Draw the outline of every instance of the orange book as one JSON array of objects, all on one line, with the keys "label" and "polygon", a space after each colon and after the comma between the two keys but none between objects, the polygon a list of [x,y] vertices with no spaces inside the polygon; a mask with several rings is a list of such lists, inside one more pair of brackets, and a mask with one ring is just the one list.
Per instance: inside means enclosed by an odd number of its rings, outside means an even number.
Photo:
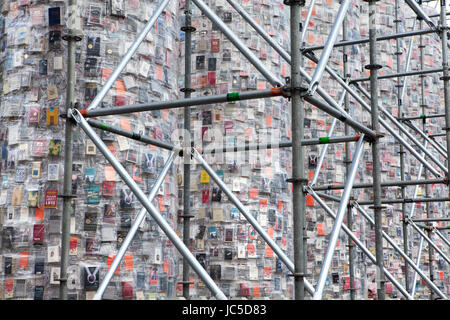
[{"label": "orange book", "polygon": [[133,265],[133,255],[131,254],[125,254],[124,257],[125,270],[130,271],[132,271],[134,266]]},{"label": "orange book", "polygon": [[314,206],[314,200],[312,196],[313,195],[308,194],[307,196],[306,194],[306,206]]},{"label": "orange book", "polygon": [[[116,255],[114,254],[109,254],[107,258],[107,269],[108,271]],[[115,274],[119,274],[119,272],[120,264],[119,264],[115,272]]]},{"label": "orange book", "polygon": [[317,226],[317,235],[325,235],[324,224],[320,223],[318,223]]},{"label": "orange book", "polygon": [[35,208],[35,221],[43,221],[44,219],[44,207],[42,206]]},{"label": "orange book", "polygon": [[23,251],[25,252],[20,252],[19,265],[19,269],[28,269],[29,256],[29,252]]}]

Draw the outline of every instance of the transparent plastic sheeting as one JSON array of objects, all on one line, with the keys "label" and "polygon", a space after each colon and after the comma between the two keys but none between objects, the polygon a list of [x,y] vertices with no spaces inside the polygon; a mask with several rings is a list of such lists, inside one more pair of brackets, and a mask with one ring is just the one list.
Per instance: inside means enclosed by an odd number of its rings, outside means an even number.
[{"label": "transparent plastic sheeting", "polygon": [[[64,127],[66,76],[66,43],[62,38],[70,21],[83,37],[76,45],[76,100],[79,110],[88,106],[160,2],[134,0],[78,1],[77,15],[69,17],[65,2],[2,1],[1,35],[2,77],[0,112],[0,227],[1,237],[0,272],[0,299],[58,299],[59,289],[63,172]],[[201,167],[194,163],[191,167],[191,229],[189,248],[226,295],[231,298],[262,299],[293,299],[293,280],[288,270]],[[81,129],[74,131],[72,187],[74,194],[71,227],[68,275],[68,299],[92,299],[141,205]],[[291,187],[286,181],[291,171],[291,152],[288,148],[204,155],[205,159],[283,251],[293,260]],[[109,107],[180,99],[184,85],[184,34],[179,28],[184,25],[184,1],[171,1],[103,101],[101,106]],[[245,143],[277,143],[290,140],[290,102],[283,97],[241,101],[191,108],[192,141],[199,148],[235,146]],[[173,299],[182,296],[182,258],[151,217],[146,217],[102,299]],[[270,85],[220,31],[193,4],[192,83],[192,97],[241,91],[268,89]],[[168,151],[97,129],[102,139],[144,191],[148,193],[168,157]],[[154,139],[175,144],[183,127],[183,108],[98,118],[107,124],[144,134]],[[290,75],[290,66],[252,30],[225,0],[206,2],[276,77],[283,79]],[[307,280],[316,285],[333,222],[313,200],[307,197]],[[280,0],[244,0],[237,2],[289,53],[289,8]],[[183,191],[183,163],[179,161],[173,165],[153,202],[170,225],[182,236]],[[349,299],[348,237],[341,232],[324,290],[323,299]],[[336,1],[317,0],[305,40],[307,45],[324,44],[339,6]],[[344,183],[345,173],[343,144],[330,144],[317,184]],[[375,266],[356,248],[355,281],[357,299],[367,299],[368,288],[374,291]],[[387,134],[382,143],[382,181],[400,180],[399,145]],[[325,137],[332,118],[305,102],[305,139]],[[367,5],[354,0],[348,11],[348,38],[368,37]],[[347,47],[351,78],[367,76],[368,45]],[[425,98],[429,114],[442,112],[439,74],[425,76]],[[384,232],[402,244],[401,204],[387,207],[383,217]],[[419,80],[408,81],[403,103],[410,116],[421,114]],[[353,231],[371,251],[375,250],[374,231],[355,210]],[[395,42],[379,42],[380,60],[385,74],[396,72]],[[424,34],[425,68],[439,66],[439,38]],[[379,1],[385,15],[378,15],[379,34],[395,33],[393,4],[388,1]],[[404,283],[403,261],[386,243],[384,264],[400,283]],[[381,103],[395,116],[397,102],[392,80],[379,82]],[[443,261],[435,254],[433,268],[435,284],[448,295],[450,279]],[[370,147],[366,144],[354,183],[371,181],[372,163]],[[190,274],[190,293],[193,298],[211,297],[209,290],[191,269]],[[305,166],[311,179],[322,146],[306,146]],[[350,116],[370,126],[370,115],[350,98]],[[337,101],[341,90],[325,73],[320,85]],[[327,64],[342,74],[342,49],[334,49]],[[406,179],[417,179],[418,162],[408,155],[405,166]],[[428,204],[434,216],[444,215],[449,210],[445,202]],[[427,119],[427,130],[436,133],[444,126],[442,118]],[[372,189],[358,189],[353,192],[357,200],[371,200]],[[445,197],[446,188],[438,185],[429,186],[430,197]],[[400,188],[383,188],[383,198],[401,197]],[[419,240],[418,234],[412,234],[408,245],[415,258]],[[410,70],[419,69],[418,50],[414,45]],[[428,299],[429,289],[419,280],[416,293]],[[389,281],[386,285],[388,298],[401,297]],[[424,218],[425,204],[416,204],[415,218]],[[428,253],[424,250],[420,266],[428,273]],[[410,31],[411,19],[402,19],[400,31]],[[400,40],[403,62],[410,38]],[[338,120],[334,135],[344,135],[344,126]],[[316,66],[305,58],[304,68],[311,73]],[[412,13],[402,4],[400,16],[411,17]],[[334,211],[338,204],[327,202]],[[417,196],[424,196],[423,186]]]}]

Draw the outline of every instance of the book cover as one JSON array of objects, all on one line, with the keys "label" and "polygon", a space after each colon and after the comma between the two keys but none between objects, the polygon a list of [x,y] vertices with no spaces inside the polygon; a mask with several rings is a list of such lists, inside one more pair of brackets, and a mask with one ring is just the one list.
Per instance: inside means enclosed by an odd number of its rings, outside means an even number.
[{"label": "book cover", "polygon": [[57,206],[57,202],[58,190],[56,189],[48,189],[45,191],[44,206],[46,208],[56,208]]}]

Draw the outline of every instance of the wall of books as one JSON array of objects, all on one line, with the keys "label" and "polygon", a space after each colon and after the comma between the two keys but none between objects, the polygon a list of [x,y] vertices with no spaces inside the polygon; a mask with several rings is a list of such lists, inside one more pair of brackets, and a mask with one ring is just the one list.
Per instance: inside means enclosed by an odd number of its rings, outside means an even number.
[{"label": "wall of books", "polygon": [[[2,60],[3,82],[0,132],[2,149],[1,156],[1,222],[2,228],[1,295],[2,299],[58,299],[61,232],[62,198],[58,197],[62,192],[64,140],[64,120],[58,116],[65,114],[66,64],[66,43],[62,39],[69,13],[64,1],[2,1]],[[70,299],[90,299],[95,292],[140,207],[134,196],[89,139],[79,130],[75,130],[73,172],[73,193],[77,196],[74,200],[71,227],[68,290]],[[76,101],[82,110],[88,105],[152,13],[158,2],[139,1],[79,1],[77,10],[81,16],[82,41],[77,42],[76,61]],[[114,106],[172,99],[178,95],[176,60],[179,33],[177,6],[175,0],[158,19],[154,28],[103,101],[103,106]],[[105,299],[154,299],[174,296],[178,262],[173,247],[151,219],[140,225],[138,233],[105,294]],[[143,190],[149,190],[168,156],[164,151],[114,135],[98,131],[101,137]],[[168,141],[170,133],[176,126],[176,115],[174,111],[156,111],[119,117],[104,117],[108,123],[162,140]],[[175,228],[176,200],[177,195],[175,169],[172,169],[155,199],[155,205]]]},{"label": "wall of books", "polygon": [[[2,5],[1,28],[0,183],[0,299],[58,299],[59,293],[63,166],[65,114],[66,66],[66,42],[62,40],[68,15],[66,1],[4,1]],[[234,298],[259,299],[293,298],[293,281],[287,269],[201,167],[194,163],[191,168],[191,220],[190,249],[227,296]],[[73,204],[68,285],[69,299],[91,299],[97,289],[141,206],[110,165],[81,130],[75,130],[73,155]],[[291,154],[288,148],[261,151],[205,155],[205,159],[285,252],[293,260],[291,186],[286,181],[291,171]],[[83,39],[77,43],[76,66],[76,99],[80,109],[86,108],[159,3],[151,0],[78,1]],[[184,87],[184,34],[180,29],[184,22],[184,0],[171,2],[103,101],[102,107],[171,100],[183,97],[179,89]],[[283,98],[274,98],[191,108],[192,134],[195,146],[203,148],[290,140],[290,102]],[[182,295],[182,258],[154,221],[148,217],[140,228],[104,295],[103,299],[174,299]],[[192,4],[192,21],[197,31],[193,34],[192,77],[193,96],[271,88],[262,76],[212,23]],[[98,130],[100,136],[142,189],[148,192],[168,157],[167,151]],[[205,1],[271,71],[280,78],[289,76],[290,66],[252,30],[225,0]],[[183,128],[183,109],[173,109],[117,116],[101,117],[102,121],[172,143],[178,130]],[[308,278],[314,286],[318,276],[333,221],[312,199],[307,198]],[[243,0],[239,2],[283,48],[289,51],[289,8],[280,0]],[[183,165],[178,161],[171,169],[153,202],[174,229],[182,236],[183,187]],[[349,285],[347,236],[341,233],[324,295],[324,299],[349,299]],[[305,45],[324,44],[340,1],[317,0]],[[345,175],[343,144],[329,145],[318,184],[343,183]],[[375,287],[375,267],[358,248],[355,264],[357,299],[367,298],[367,290]],[[387,135],[383,139],[382,180],[400,180],[399,145]],[[348,38],[368,37],[367,3],[354,0],[348,14]],[[325,136],[332,119],[306,102],[305,138]],[[425,98],[429,113],[443,113],[443,95],[439,75],[426,75],[425,80]],[[368,45],[348,47],[351,78],[367,76],[364,65],[368,64]],[[402,245],[401,205],[392,205],[385,211],[384,230]],[[409,78],[404,103],[408,115],[420,114],[420,78]],[[433,35],[424,35],[426,68],[440,66],[440,40]],[[379,34],[395,33],[393,4],[388,1],[380,1]],[[396,72],[395,41],[379,44],[382,73]],[[374,229],[354,210],[354,231],[374,253]],[[380,99],[384,107],[396,115],[397,97],[392,80],[381,80]],[[450,294],[450,278],[443,260],[436,252],[433,257],[435,284]],[[385,266],[403,284],[403,260],[385,243]],[[356,180],[371,182],[372,158],[368,144]],[[190,291],[193,298],[210,297],[209,290],[191,269]],[[321,147],[307,146],[305,165],[311,178]],[[351,98],[350,115],[368,125],[371,115]],[[336,101],[342,91],[326,74],[321,84]],[[335,49],[328,65],[342,74],[342,50]],[[406,166],[407,179],[417,178],[418,162],[409,155]],[[401,23],[401,31],[410,31],[412,10],[402,6],[400,17],[409,17]],[[430,203],[433,216],[443,216],[450,210],[446,203]],[[426,126],[430,132],[439,132],[445,124],[439,119],[429,119]],[[373,195],[369,188],[354,191],[355,199],[368,201]],[[383,188],[383,198],[401,197],[400,188]],[[431,196],[445,196],[446,188],[433,184],[428,190]],[[410,71],[419,69],[419,50],[414,46]],[[414,233],[408,245],[415,258],[419,239]],[[419,280],[417,293],[428,299],[428,288]],[[400,39],[404,63],[410,38]],[[424,203],[416,205],[416,217],[426,217]],[[388,282],[387,293],[392,299],[401,294]],[[421,267],[426,271],[429,264],[427,252],[422,254]],[[338,121],[335,135],[344,134],[344,125]],[[305,68],[310,71],[316,66],[305,59]],[[337,203],[327,202],[333,210],[337,209]],[[432,154],[443,162],[441,154]]]}]

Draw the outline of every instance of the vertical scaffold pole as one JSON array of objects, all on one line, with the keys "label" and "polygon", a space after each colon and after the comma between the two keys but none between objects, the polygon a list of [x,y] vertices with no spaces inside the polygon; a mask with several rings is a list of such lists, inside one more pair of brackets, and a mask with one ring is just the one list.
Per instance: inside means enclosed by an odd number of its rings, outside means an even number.
[{"label": "vertical scaffold pole", "polygon": [[[421,103],[420,107],[421,107],[422,114],[426,114],[425,111],[426,106],[425,104],[424,79],[425,75],[420,75],[421,99]],[[420,62],[420,67],[422,71],[424,68],[424,50],[423,37],[424,36],[420,35],[419,40]],[[428,247],[429,261],[429,277],[432,282],[433,280],[433,250],[431,246]],[[426,212],[428,219],[431,213],[430,210],[430,206],[428,202],[425,204],[426,208]],[[426,120],[424,117],[422,120],[422,128],[423,132],[426,132]],[[429,192],[429,186],[425,184],[425,198],[428,198]],[[421,18],[419,21],[419,28],[423,28],[423,21]],[[430,299],[433,300],[433,290],[430,290]],[[425,167],[424,172],[424,176],[426,180],[427,177],[427,170]],[[419,5],[422,5],[422,1],[419,0]],[[428,236],[431,237],[431,232],[428,232]],[[420,254],[417,255],[420,256]]]},{"label": "vertical scaffold pole", "polygon": [[[406,77],[404,78],[403,85],[401,77],[397,77],[397,101],[398,111],[397,113],[399,117],[402,117],[402,111],[403,100],[402,95],[405,85]],[[404,244],[403,245],[404,252],[408,255],[408,231],[406,222],[403,218],[406,214],[406,205],[404,202],[402,205],[402,218],[403,240]],[[400,145],[399,155],[400,161],[400,170],[401,180],[404,181],[405,179],[405,153],[403,145]],[[399,26],[400,22],[402,21],[399,17],[399,0],[395,0],[395,25],[396,33],[400,33]],[[397,73],[401,72],[400,56],[402,52],[400,49],[399,39],[396,37],[396,51]],[[405,261],[405,288],[409,288],[409,266]],[[406,195],[406,187],[402,185],[401,190],[402,198],[405,199]],[[405,72],[407,69],[409,64],[405,64]],[[410,40],[410,46],[413,42],[412,36]],[[398,135],[402,136],[401,130]]]},{"label": "vertical scaffold pole", "polygon": [[[444,88],[445,117],[445,126],[447,146],[447,168],[450,168],[450,91],[449,82],[450,78],[448,62],[448,54],[447,33],[446,10],[446,0],[441,0],[441,25],[442,55],[443,76],[439,79],[443,80]],[[448,178],[450,175],[450,170],[447,176]],[[450,189],[449,194],[450,196]]]},{"label": "vertical scaffold pole", "polygon": [[[185,26],[181,28],[185,33],[185,64],[184,87],[182,90],[185,98],[190,98],[194,89],[191,88],[191,68],[192,46],[192,32],[196,30],[191,24],[191,0],[185,0]],[[190,227],[190,218],[193,217],[190,213],[190,162],[191,156],[189,152],[184,152],[183,179],[183,241],[186,246],[189,247]],[[184,138],[185,150],[189,150],[191,143],[191,138],[190,111],[190,107],[184,107]],[[183,285],[183,295],[185,299],[189,299],[189,264],[187,260],[183,258],[183,277],[182,281]]]},{"label": "vertical scaffold pole", "polygon": [[[349,269],[350,291],[350,299],[354,301],[356,297],[355,286],[354,272],[355,250],[355,246],[350,238],[348,239],[349,263]],[[349,178],[349,172],[351,160],[350,150],[349,148],[350,144],[346,142],[345,147],[345,155],[346,177],[347,181]],[[347,47],[343,45],[343,69],[344,77],[346,78],[350,77],[348,68],[348,64]],[[347,225],[350,230],[353,230],[353,225],[352,208],[349,202],[347,206]],[[342,25],[343,37],[343,41],[347,41],[347,19],[344,19]],[[344,103],[344,110],[349,114],[349,99],[347,94],[345,94]],[[345,123],[344,129],[345,135],[349,135],[349,126]]]},{"label": "vertical scaffold pole", "polygon": [[291,47],[291,94],[292,99],[291,103],[292,125],[292,177],[290,181],[293,183],[293,213],[294,263],[295,267],[294,274],[294,298],[297,300],[304,300],[305,296],[305,286],[304,279],[306,271],[305,252],[305,212],[306,208],[305,195],[303,189],[303,185],[308,182],[304,175],[304,152],[301,144],[301,140],[304,136],[304,111],[300,88],[302,84],[302,77],[300,73],[300,69],[303,57],[300,51],[301,45],[300,40],[302,28],[301,21],[301,9],[305,4],[305,0],[290,0],[283,3],[290,5],[290,25]]},{"label": "vertical scaffold pole", "polygon": [[[74,125],[70,119],[66,116],[65,127],[64,167],[63,198],[62,231],[61,246],[60,282],[59,293],[60,300],[67,300],[67,270],[69,263],[70,231],[70,227],[72,207],[72,187],[73,133]],[[77,0],[69,0],[69,6],[68,33],[62,37],[68,42],[67,65],[67,77],[66,100],[66,112],[73,107],[75,94],[75,86],[76,82],[75,71],[75,56],[76,42],[81,40],[81,37],[76,35],[75,29],[77,22],[76,6]]]},{"label": "vertical scaffold pole", "polygon": [[[446,0],[441,0],[440,3],[441,7],[440,16],[441,30],[442,52],[443,78],[442,76],[444,87],[444,92],[445,114],[445,128],[447,147],[447,168],[450,168],[450,93],[449,82],[450,78],[448,60],[448,45],[446,12],[447,2]],[[450,177],[450,169],[447,175],[448,180]],[[450,197],[450,185],[448,193]],[[449,270],[449,266],[447,266],[447,271]],[[448,237],[448,231],[447,234]]]},{"label": "vertical scaffold pole", "polygon": [[[379,141],[379,135],[372,143],[373,177],[374,207],[375,227],[375,242],[377,269],[377,300],[385,300],[385,286],[384,265],[383,248],[382,225],[381,187],[381,175]],[[378,101],[378,69],[382,67],[377,62],[378,57],[377,54],[376,30],[377,16],[376,0],[368,0],[369,4],[369,36],[370,64],[364,68],[371,70],[370,71],[371,108],[372,130],[379,134]]]}]

